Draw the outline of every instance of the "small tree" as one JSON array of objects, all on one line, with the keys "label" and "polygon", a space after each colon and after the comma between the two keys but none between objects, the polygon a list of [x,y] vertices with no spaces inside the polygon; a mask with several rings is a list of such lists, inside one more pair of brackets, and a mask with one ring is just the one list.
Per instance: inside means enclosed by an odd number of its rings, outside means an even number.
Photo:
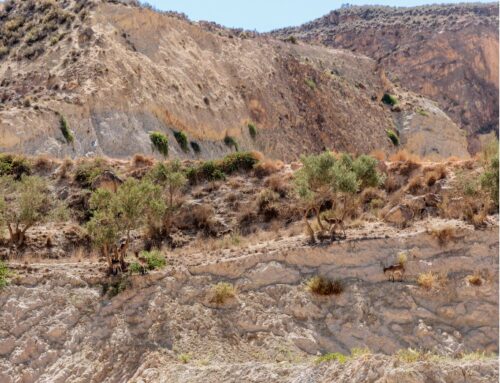
[{"label": "small tree", "polygon": [[[93,215],[87,226],[87,230],[95,246],[100,249],[108,264],[110,272],[115,272],[113,264],[119,264],[123,272],[127,266],[124,259],[131,239],[131,231],[146,225],[156,226],[160,224],[166,208],[162,196],[161,188],[157,185],[152,184],[149,180],[139,181],[129,178],[119,187],[116,194],[104,189],[99,189],[92,194],[90,201],[90,206],[93,211]],[[124,241],[117,243],[124,237]]]},{"label": "small tree", "polygon": [[302,156],[301,161],[304,166],[295,173],[295,185],[297,193],[302,200],[305,206],[304,213],[304,219],[307,231],[310,237],[311,242],[315,242],[315,236],[314,231],[309,223],[308,218],[309,214],[313,211],[315,213],[318,225],[322,230],[324,229],[320,217],[320,213],[321,205],[327,200],[331,199],[331,192],[330,183],[333,177],[332,170],[336,160],[330,152],[325,152],[318,155]]},{"label": "small tree", "polygon": [[174,205],[174,201],[175,195],[187,184],[187,179],[182,169],[181,163],[177,160],[166,163],[159,163],[149,172],[149,179],[165,188],[168,196],[168,206],[171,210]]},{"label": "small tree", "polygon": [[19,181],[16,181],[10,176],[0,178],[0,223],[6,224],[9,234],[9,240],[12,245],[21,246],[24,244],[26,232],[36,224],[52,219],[64,216],[64,210],[60,204],[50,198],[49,190],[45,181],[41,177],[23,175]]},{"label": "small tree", "polygon": [[[295,184],[297,193],[305,205],[305,213],[304,218],[311,241],[315,242],[315,233],[308,221],[309,213],[314,212],[320,231],[326,231],[322,219],[329,225],[329,233],[331,238],[335,237],[337,228],[344,228],[343,224],[348,214],[352,209],[355,194],[362,188],[370,186],[379,186],[383,179],[376,169],[377,161],[369,156],[361,156],[354,160],[346,153],[336,158],[331,152],[325,152],[318,155],[305,156],[301,158],[303,167],[295,173]],[[321,208],[328,202],[332,207],[329,215],[321,215]]]}]

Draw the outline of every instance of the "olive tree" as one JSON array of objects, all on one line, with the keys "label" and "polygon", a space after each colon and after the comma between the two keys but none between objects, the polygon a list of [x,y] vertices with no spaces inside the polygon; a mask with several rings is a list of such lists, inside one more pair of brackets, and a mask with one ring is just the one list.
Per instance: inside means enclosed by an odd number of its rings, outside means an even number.
[{"label": "olive tree", "polygon": [[168,205],[169,209],[174,208],[174,200],[177,193],[187,184],[187,179],[178,160],[165,163],[159,163],[149,172],[148,178],[153,182],[163,187],[167,193],[168,199]]},{"label": "olive tree", "polygon": [[[343,224],[348,213],[352,211],[354,196],[365,187],[372,186],[379,186],[383,181],[383,177],[376,170],[377,162],[374,158],[367,156],[360,156],[354,160],[347,154],[336,156],[329,152],[324,152],[318,155],[302,156],[301,161],[303,165],[295,174],[295,185],[297,193],[305,205],[304,216],[307,231],[312,242],[316,240],[314,231],[308,220],[310,213],[314,213],[320,231],[325,232],[324,220],[329,226],[328,232],[331,238],[335,238],[337,228],[344,228]],[[321,214],[322,207],[328,204],[332,207],[328,214]]]},{"label": "olive tree", "polygon": [[0,223],[6,226],[9,233],[9,243],[18,247],[23,245],[26,237],[26,232],[36,224],[42,223],[52,219],[63,218],[65,211],[61,204],[57,201],[51,198],[47,183],[41,177],[23,175],[17,182],[12,176],[0,177]]},{"label": "olive tree", "polygon": [[126,269],[125,257],[131,238],[131,232],[144,226],[153,226],[161,224],[161,220],[167,208],[163,200],[161,188],[147,180],[141,181],[129,178],[119,187],[116,193],[103,189],[96,190],[92,195],[90,201],[90,207],[93,212],[92,218],[87,224],[87,230],[94,244],[107,260],[110,272],[116,272],[114,265],[119,265],[122,271]]}]

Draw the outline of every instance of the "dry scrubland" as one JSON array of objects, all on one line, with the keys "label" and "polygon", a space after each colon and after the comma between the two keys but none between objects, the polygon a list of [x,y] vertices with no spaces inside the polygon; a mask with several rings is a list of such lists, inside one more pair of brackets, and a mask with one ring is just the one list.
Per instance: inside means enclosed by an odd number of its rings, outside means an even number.
[{"label": "dry scrubland", "polygon": [[496,357],[498,350],[498,155],[494,145],[473,159],[428,162],[401,151],[387,159],[380,153],[357,157],[329,152],[305,157],[291,165],[265,158],[257,152],[237,152],[216,161],[160,161],[138,154],[130,161],[103,158],[71,160],[4,154],[0,156],[3,227],[0,304],[0,359],[2,381],[137,381],[271,381],[275,382],[340,381],[436,382],[440,380],[490,382],[499,378]]}]

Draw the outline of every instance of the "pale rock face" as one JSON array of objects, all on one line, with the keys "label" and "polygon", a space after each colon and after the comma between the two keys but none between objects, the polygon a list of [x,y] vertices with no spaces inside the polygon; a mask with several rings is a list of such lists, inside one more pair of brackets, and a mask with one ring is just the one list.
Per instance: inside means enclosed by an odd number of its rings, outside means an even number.
[{"label": "pale rock face", "polygon": [[[478,232],[464,227],[460,243],[454,242],[443,248],[425,231],[413,228],[399,231],[399,236],[346,241],[323,247],[303,246],[303,237],[270,242],[258,248],[224,253],[191,265],[189,260],[159,272],[129,277],[130,287],[112,299],[101,294],[103,277],[96,277],[92,262],[40,265],[44,273],[37,272],[20,276],[19,282],[0,291],[0,381],[55,382],[232,382],[236,381],[303,382],[364,382],[368,381],[419,382],[461,381],[464,372],[469,380],[484,383],[498,380],[497,362],[490,360],[469,362],[454,360],[404,364],[393,357],[378,355],[369,356],[341,365],[335,362],[315,366],[310,359],[319,353],[338,352],[346,354],[354,348],[368,347],[375,353],[392,354],[403,348],[427,349],[450,356],[479,349],[498,353],[498,228]],[[306,290],[303,282],[318,273],[343,280],[345,291],[337,296],[316,296]],[[408,250],[407,276],[403,282],[392,283],[382,274],[382,266],[402,250]],[[236,285],[237,297],[221,305],[211,304],[207,298],[212,286],[223,279]],[[447,284],[428,291],[420,288],[413,282],[418,273],[429,271],[448,274]],[[482,286],[471,286],[464,281],[473,271],[489,269]],[[186,365],[178,361],[183,353],[191,360]]]}]

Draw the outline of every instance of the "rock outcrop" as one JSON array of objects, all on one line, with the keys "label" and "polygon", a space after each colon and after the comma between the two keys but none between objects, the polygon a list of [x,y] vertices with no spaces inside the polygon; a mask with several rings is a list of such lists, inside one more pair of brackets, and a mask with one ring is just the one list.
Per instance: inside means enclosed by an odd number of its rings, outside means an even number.
[{"label": "rock outcrop", "polygon": [[447,114],[469,134],[469,149],[473,152],[479,148],[479,135],[491,132],[498,132],[498,92],[499,88],[498,69],[499,46],[498,29],[498,3],[484,4],[433,5],[412,8],[367,6],[359,7],[346,7],[332,12],[325,16],[296,28],[287,28],[274,32],[274,36],[285,38],[293,36],[300,41],[323,44],[331,47],[348,49],[354,52],[364,54],[376,60],[380,67],[386,71],[393,82],[436,101]]}]

